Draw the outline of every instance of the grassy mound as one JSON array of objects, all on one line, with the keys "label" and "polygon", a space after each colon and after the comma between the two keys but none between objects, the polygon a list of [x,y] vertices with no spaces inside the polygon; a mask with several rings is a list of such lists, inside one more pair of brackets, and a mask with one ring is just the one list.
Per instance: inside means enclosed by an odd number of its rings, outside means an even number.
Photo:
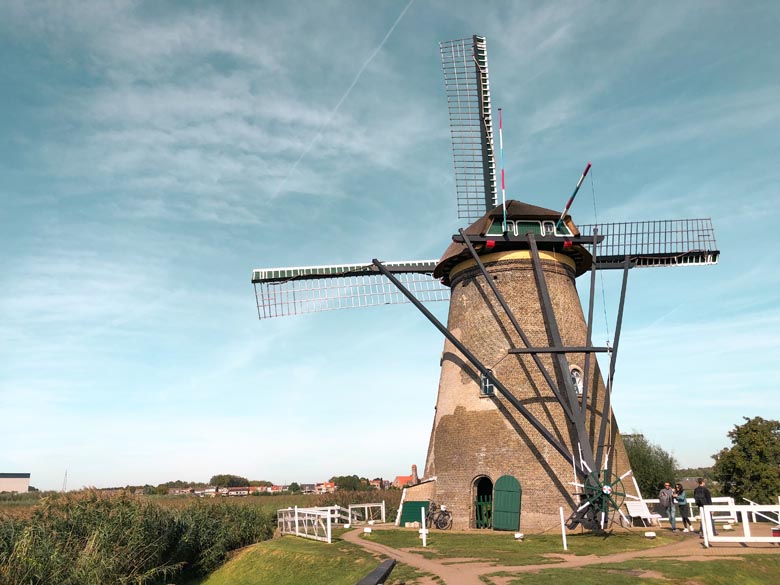
[{"label": "grassy mound", "polygon": [[[353,585],[373,570],[381,561],[349,542],[339,541],[329,544],[288,536],[260,543],[241,550],[223,566],[206,578],[190,585],[321,585],[325,583],[332,585]],[[422,574],[407,566],[397,565],[387,581],[388,585],[405,582],[411,583]]]}]

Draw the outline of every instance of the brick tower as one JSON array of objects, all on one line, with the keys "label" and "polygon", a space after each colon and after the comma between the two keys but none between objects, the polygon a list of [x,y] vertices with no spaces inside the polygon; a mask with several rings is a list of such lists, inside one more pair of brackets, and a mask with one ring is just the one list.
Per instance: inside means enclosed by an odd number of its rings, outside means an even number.
[{"label": "brick tower", "polygon": [[[441,376],[423,481],[435,477],[435,499],[452,510],[454,528],[472,528],[480,526],[478,496],[492,496],[499,480],[520,489],[517,525],[511,516],[494,527],[514,530],[547,528],[559,521],[559,507],[563,506],[567,514],[578,503],[572,462],[564,459],[535,428],[526,421],[507,400],[498,394],[450,341],[446,341],[441,360]],[[580,449],[574,427],[530,354],[508,354],[509,349],[524,346],[464,244],[453,243],[438,264],[435,274],[450,285],[452,293],[447,327],[514,395],[573,455]],[[508,249],[480,255],[482,261],[533,346],[552,347],[551,324],[546,322],[529,246],[518,241]],[[590,253],[578,246],[571,246],[566,253],[547,250],[541,241],[538,253],[563,346],[586,347],[586,323],[575,285],[575,277],[590,268]],[[512,230],[530,229],[541,237],[546,226],[555,230],[557,212],[513,201],[507,204],[507,219]],[[605,386],[595,358],[590,365],[588,410],[585,419],[590,442],[595,451],[603,411]],[[564,388],[567,375],[581,391],[582,376],[585,371],[585,353],[567,354],[569,371],[563,372],[551,353],[539,357],[559,388]],[[630,468],[613,414],[609,408],[605,449],[610,453],[612,473],[622,475]],[[502,208],[496,209],[464,231],[473,236],[487,236],[495,222],[501,222]],[[576,233],[576,228],[569,222],[560,228]],[[633,487],[626,485],[628,493],[634,493]],[[481,522],[488,528],[492,522]]]}]

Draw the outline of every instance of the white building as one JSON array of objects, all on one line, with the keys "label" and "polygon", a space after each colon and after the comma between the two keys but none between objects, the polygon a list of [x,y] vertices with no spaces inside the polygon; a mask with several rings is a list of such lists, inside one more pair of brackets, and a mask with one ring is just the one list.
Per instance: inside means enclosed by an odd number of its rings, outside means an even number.
[{"label": "white building", "polygon": [[29,489],[30,477],[30,473],[0,473],[0,492],[27,493]]}]

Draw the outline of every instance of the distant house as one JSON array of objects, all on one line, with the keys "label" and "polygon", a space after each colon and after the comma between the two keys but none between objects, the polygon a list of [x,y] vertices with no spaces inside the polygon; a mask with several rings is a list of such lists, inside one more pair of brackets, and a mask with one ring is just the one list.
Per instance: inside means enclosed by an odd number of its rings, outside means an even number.
[{"label": "distant house", "polygon": [[412,471],[411,475],[397,476],[392,483],[392,486],[400,489],[405,487],[409,485],[415,485],[420,482],[417,472],[417,468],[416,465],[412,465]]},{"label": "distant house", "polygon": [[250,490],[249,486],[245,487],[231,487],[227,488],[226,496],[248,496]]},{"label": "distant house", "polygon": [[267,493],[268,489],[266,486],[250,486],[248,489],[250,495],[258,493],[258,494]]},{"label": "distant house", "polygon": [[336,486],[334,482],[323,482],[315,484],[315,493],[319,494],[332,493],[336,491]]},{"label": "distant house", "polygon": [[392,483],[393,487],[401,489],[411,484],[412,480],[412,475],[405,475],[403,476],[396,476]]},{"label": "distant house", "polygon": [[316,485],[314,484],[300,484],[301,492],[304,494],[314,494],[316,489]]},{"label": "distant house", "polygon": [[187,487],[183,488],[168,488],[168,495],[187,495],[192,494],[195,492],[194,488]]},{"label": "distant house", "polygon": [[19,493],[26,493],[29,491],[30,473],[0,473],[0,493],[4,492]]},{"label": "distant house", "polygon": [[376,480],[371,480],[369,481],[369,485],[375,489],[379,490],[383,489],[382,485],[383,481],[380,479],[374,479]]}]

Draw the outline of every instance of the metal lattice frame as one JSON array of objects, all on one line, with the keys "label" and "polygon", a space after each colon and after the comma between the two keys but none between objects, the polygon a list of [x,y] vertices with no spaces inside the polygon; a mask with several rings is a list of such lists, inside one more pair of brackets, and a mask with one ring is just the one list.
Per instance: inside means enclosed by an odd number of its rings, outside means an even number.
[{"label": "metal lattice frame", "polygon": [[577,225],[581,235],[586,240],[586,246],[592,249],[592,245],[587,245],[587,239],[593,235],[594,228],[598,229],[599,236],[603,236],[603,240],[598,246],[598,258],[602,265],[616,264],[623,261],[628,255],[635,267],[649,267],[687,265],[706,265],[717,264],[719,254],[711,218],[695,219],[665,220]]},{"label": "metal lattice frame", "polygon": [[470,38],[449,41],[440,43],[440,49],[450,121],[456,183],[458,218],[473,222],[498,205],[495,156],[493,145],[493,135],[486,42],[484,37],[475,36]]},{"label": "metal lattice frame", "polygon": [[[258,315],[259,319],[320,312],[333,310],[405,303],[409,302],[387,278],[373,270],[373,266],[362,266],[360,274],[351,269],[347,272],[328,274],[311,273],[303,276],[293,276],[283,280],[254,280]],[[422,302],[450,301],[450,289],[443,285],[428,272],[396,271],[397,278]],[[295,269],[271,269],[265,272],[274,273],[295,270],[314,272],[318,267]],[[255,271],[255,276],[261,271]]]}]

